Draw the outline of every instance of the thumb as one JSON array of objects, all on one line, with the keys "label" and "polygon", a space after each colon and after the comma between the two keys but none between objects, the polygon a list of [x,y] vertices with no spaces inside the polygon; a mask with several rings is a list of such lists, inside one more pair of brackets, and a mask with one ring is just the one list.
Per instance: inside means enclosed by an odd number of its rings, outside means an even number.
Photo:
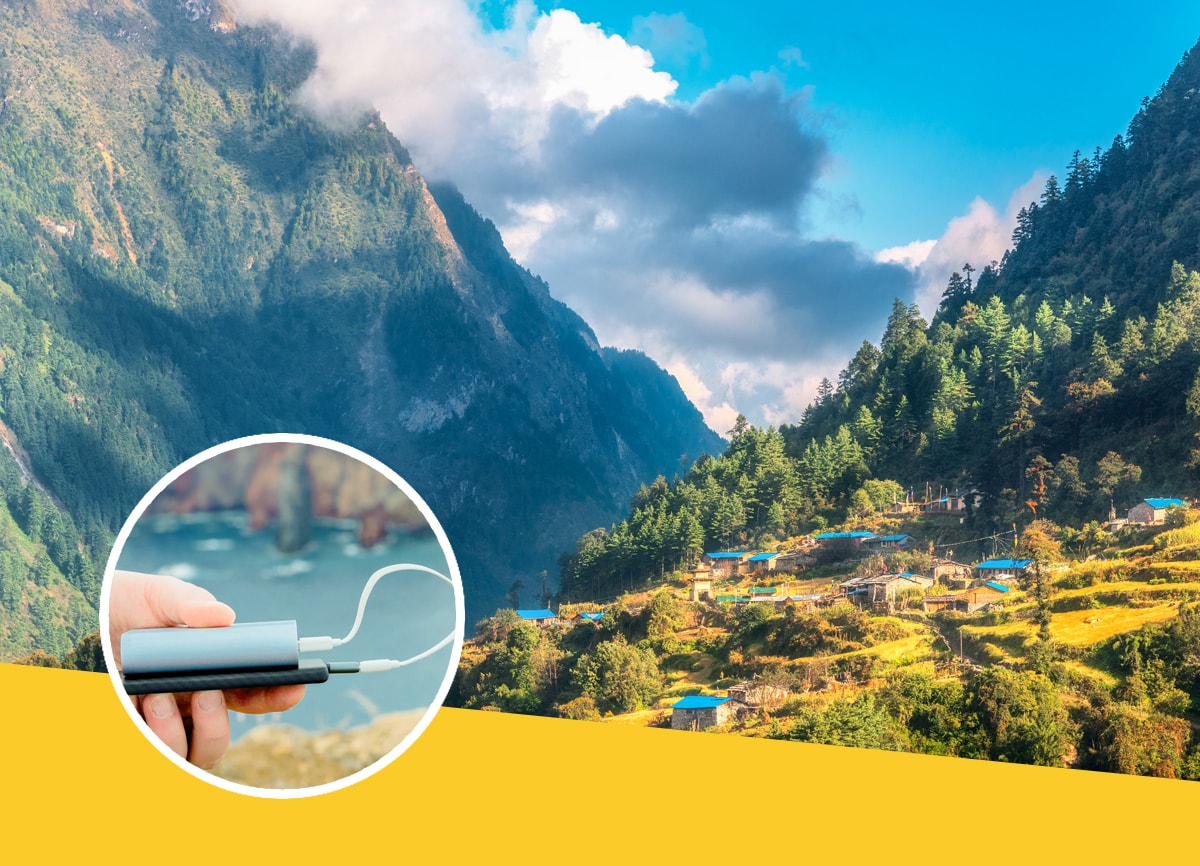
[{"label": "thumb", "polygon": [[149,609],[162,626],[186,626],[196,628],[223,627],[232,625],[235,619],[235,612],[231,607],[215,599],[211,592],[201,587],[168,576],[157,576],[154,580],[148,581],[145,587],[145,597]]}]

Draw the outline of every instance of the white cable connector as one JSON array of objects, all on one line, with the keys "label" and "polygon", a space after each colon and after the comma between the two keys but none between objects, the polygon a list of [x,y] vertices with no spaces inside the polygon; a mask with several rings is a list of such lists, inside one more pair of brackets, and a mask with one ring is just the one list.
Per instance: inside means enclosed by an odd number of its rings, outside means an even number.
[{"label": "white cable connector", "polygon": [[[305,637],[298,640],[298,649],[299,653],[328,651],[349,643],[357,633],[362,622],[367,601],[376,583],[383,577],[389,574],[402,571],[417,571],[430,574],[453,586],[451,578],[429,567],[408,563],[386,566],[373,573],[365,585],[361,594],[354,623],[349,633],[344,637],[339,639],[328,636]],[[437,644],[417,655],[404,660],[376,659],[360,662],[358,672],[363,673],[386,671],[405,666],[430,656],[453,641],[456,634],[452,632]]]},{"label": "white cable connector", "polygon": [[435,645],[417,655],[404,660],[382,659],[375,659],[359,662],[359,673],[381,672],[409,665],[432,655],[453,641],[455,636],[452,632]]},{"label": "white cable connector", "polygon": [[397,665],[394,660],[386,659],[373,659],[359,662],[359,673],[367,673],[388,671],[394,669]]},{"label": "white cable connector", "polygon": [[298,639],[298,650],[300,653],[329,651],[339,645],[341,642],[329,636],[320,636],[318,637],[307,637]]}]

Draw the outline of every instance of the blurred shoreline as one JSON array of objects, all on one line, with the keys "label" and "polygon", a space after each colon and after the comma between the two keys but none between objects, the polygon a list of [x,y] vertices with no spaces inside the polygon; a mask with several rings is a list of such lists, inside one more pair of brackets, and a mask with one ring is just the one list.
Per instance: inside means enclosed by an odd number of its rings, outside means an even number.
[{"label": "blurred shoreline", "polygon": [[281,789],[305,788],[336,781],[373,764],[393,749],[412,731],[427,710],[419,709],[384,714],[365,725],[351,729],[308,732],[291,725],[268,724],[256,727],[234,743],[213,773],[226,780],[258,788]]}]

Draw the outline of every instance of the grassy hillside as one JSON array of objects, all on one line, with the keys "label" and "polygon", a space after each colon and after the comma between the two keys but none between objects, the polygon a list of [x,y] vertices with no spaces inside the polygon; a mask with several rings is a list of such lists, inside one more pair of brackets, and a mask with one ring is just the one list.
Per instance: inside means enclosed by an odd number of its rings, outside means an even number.
[{"label": "grassy hillside", "polygon": [[[713,731],[746,735],[1195,779],[1200,778],[1200,746],[1192,732],[1200,723],[1200,561],[1200,512],[1174,517],[1175,528],[1154,527],[1089,538],[1090,551],[1062,549],[1063,536],[1044,523],[1031,528],[1015,553],[1035,557],[1033,570],[999,600],[973,613],[924,611],[923,598],[950,592],[944,585],[906,592],[885,609],[859,609],[840,596],[837,584],[854,575],[919,568],[922,552],[832,557],[812,551],[798,573],[767,573],[717,582],[715,596],[748,595],[752,587],[775,587],[779,602],[689,603],[683,574],[676,573],[659,588],[622,597],[606,606],[584,601],[559,608],[557,625],[538,629],[507,610],[481,622],[463,654],[452,700],[457,705],[649,726],[670,726],[672,704],[688,694],[722,697],[739,681],[781,690],[774,701],[746,710]],[[940,528],[937,518],[906,518],[916,548]],[[604,611],[598,624],[574,618],[580,611]],[[821,595],[816,603],[781,600],[784,595]]]}]

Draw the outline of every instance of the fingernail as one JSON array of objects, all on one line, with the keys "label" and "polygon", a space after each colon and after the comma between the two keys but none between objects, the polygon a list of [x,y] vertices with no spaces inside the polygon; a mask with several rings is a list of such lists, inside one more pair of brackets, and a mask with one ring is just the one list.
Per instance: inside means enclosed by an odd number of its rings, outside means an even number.
[{"label": "fingernail", "polygon": [[170,695],[152,695],[146,702],[150,713],[157,718],[163,719],[172,716],[175,712],[175,701]]},{"label": "fingernail", "polygon": [[200,691],[196,696],[196,703],[198,708],[203,711],[215,711],[224,708],[225,703],[223,692],[219,690]]}]

